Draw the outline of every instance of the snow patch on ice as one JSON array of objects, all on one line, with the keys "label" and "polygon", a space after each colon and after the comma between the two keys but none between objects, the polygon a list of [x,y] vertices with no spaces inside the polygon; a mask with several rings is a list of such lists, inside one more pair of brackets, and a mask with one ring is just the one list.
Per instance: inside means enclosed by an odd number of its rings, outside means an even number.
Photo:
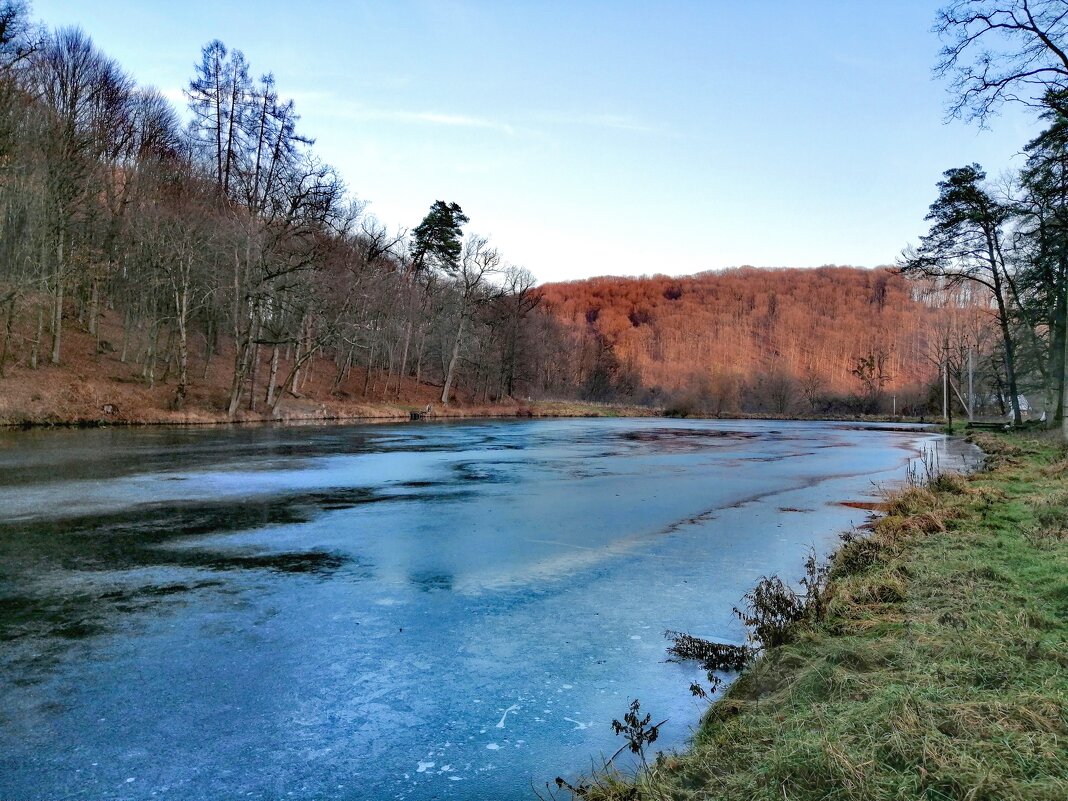
[{"label": "snow patch on ice", "polygon": [[504,729],[507,715],[510,713],[518,711],[520,709],[517,705],[513,704],[503,711],[503,714],[500,720],[496,725],[496,728]]}]

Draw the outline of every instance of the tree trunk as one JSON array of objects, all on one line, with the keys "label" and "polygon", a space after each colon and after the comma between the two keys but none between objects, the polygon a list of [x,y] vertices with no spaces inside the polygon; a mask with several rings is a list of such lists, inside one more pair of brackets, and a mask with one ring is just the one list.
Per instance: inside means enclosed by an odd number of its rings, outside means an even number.
[{"label": "tree trunk", "polygon": [[274,400],[276,389],[276,382],[279,366],[280,350],[277,343],[273,345],[272,351],[270,371],[265,400],[266,405],[270,409],[274,409]]},{"label": "tree trunk", "polygon": [[[1061,429],[1062,439],[1068,443],[1068,315],[1066,315],[1064,333],[1062,340],[1063,349],[1062,362],[1061,405],[1063,412],[1061,418]],[[1064,290],[1065,295],[1068,296],[1068,288]],[[1068,297],[1064,298],[1068,302]]]},{"label": "tree trunk", "polygon": [[13,292],[7,303],[7,316],[3,346],[0,350],[0,378],[4,377],[5,373],[5,367],[8,358],[9,344],[12,338],[14,315],[15,317],[15,296]]},{"label": "tree trunk", "polygon": [[350,345],[345,358],[340,362],[331,390],[331,394],[335,394],[339,392],[343,383],[347,377],[354,358],[355,345]]},{"label": "tree trunk", "polygon": [[285,379],[279,387],[274,399],[273,403],[270,408],[272,415],[276,413],[280,403],[286,392],[290,390],[295,391],[295,383],[298,375],[307,362],[311,359],[314,353],[315,349],[309,346],[305,348],[304,354],[295,361]]},{"label": "tree trunk", "polygon": [[42,342],[44,329],[44,308],[40,301],[37,305],[37,321],[34,339],[31,350],[30,363],[31,369],[37,370],[39,359],[40,347]]},{"label": "tree trunk", "polygon": [[184,282],[181,291],[176,293],[176,318],[178,338],[177,352],[178,372],[178,384],[175,395],[174,404],[175,409],[182,409],[186,398],[188,383],[188,335],[187,326],[188,304],[188,287]]},{"label": "tree trunk", "polygon": [[1008,317],[1001,280],[999,263],[995,256],[994,249],[990,248],[989,255],[998,310],[998,319],[1003,339],[1005,352],[1004,357],[1006,376],[1014,425],[1022,425],[1022,415],[1020,410],[1016,372],[1014,343],[1009,328]]},{"label": "tree trunk", "polygon": [[235,342],[235,362],[227,414],[231,421],[235,417],[243,396],[243,389],[249,366],[249,357],[251,350],[250,336],[242,336],[240,341]]},{"label": "tree trunk", "polygon": [[249,372],[250,381],[249,388],[249,402],[248,406],[249,410],[254,412],[256,409],[256,385],[259,363],[259,337],[262,326],[257,324],[252,335],[251,352],[251,366]]},{"label": "tree trunk", "polygon": [[293,363],[295,367],[295,374],[293,380],[293,391],[298,392],[298,386],[300,375],[300,370],[299,365],[303,365],[303,345],[302,328],[298,333],[294,354],[294,358]]},{"label": "tree trunk", "polygon": [[132,315],[128,304],[124,310],[123,321],[123,342],[120,357],[120,362],[125,364],[127,360],[132,326]]},{"label": "tree trunk", "polygon": [[425,351],[426,330],[421,330],[417,353],[416,384],[419,385],[422,383],[422,368]]},{"label": "tree trunk", "polygon": [[445,380],[441,397],[441,401],[444,405],[448,405],[451,386],[454,379],[456,365],[458,361],[466,315],[462,309],[450,360],[447,368]]},{"label": "tree trunk", "polygon": [[211,360],[213,355],[214,347],[215,325],[213,315],[209,315],[206,325],[205,336],[204,359],[204,363],[202,375],[202,379],[207,379]]},{"label": "tree trunk", "polygon": [[88,333],[93,336],[95,341],[98,331],[98,324],[97,320],[99,312],[99,279],[94,276],[91,283],[88,317]]},{"label": "tree trunk", "polygon": [[1049,406],[1047,414],[1052,413],[1048,422],[1048,427],[1054,427],[1054,421],[1063,421],[1065,410],[1064,400],[1066,375],[1064,354],[1068,335],[1068,290],[1058,293],[1052,329],[1052,357],[1050,361],[1050,372],[1054,393],[1054,402],[1055,410]]},{"label": "tree trunk", "polygon": [[61,270],[57,269],[56,284],[54,299],[52,319],[52,341],[51,362],[59,365],[61,353],[62,323],[64,296],[64,283]]},{"label": "tree trunk", "polygon": [[[407,362],[413,324],[411,317],[412,316],[409,312],[400,368],[397,381],[396,390],[397,395],[400,396],[400,390],[404,375],[407,368]],[[392,358],[389,366],[392,368]],[[387,381],[387,394],[388,392],[388,379]]]}]

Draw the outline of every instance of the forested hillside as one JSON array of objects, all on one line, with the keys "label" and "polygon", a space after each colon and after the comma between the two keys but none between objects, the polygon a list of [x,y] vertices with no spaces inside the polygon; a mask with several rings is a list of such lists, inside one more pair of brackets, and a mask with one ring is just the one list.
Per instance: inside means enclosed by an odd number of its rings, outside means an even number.
[{"label": "forested hillside", "polygon": [[682,278],[659,276],[639,279],[603,278],[544,286],[545,306],[577,335],[584,332],[608,354],[599,370],[586,368],[590,379],[607,387],[611,376],[618,383],[642,386],[668,403],[684,401],[696,411],[719,413],[743,410],[779,413],[891,409],[896,394],[898,407],[923,413],[931,385],[937,383],[947,343],[956,345],[966,327],[981,332],[989,328],[989,315],[966,295],[930,292],[930,286],[904,279],[890,270],[826,267],[812,270],[743,268]]},{"label": "forested hillside", "polygon": [[[0,417],[11,420],[94,415],[93,404],[121,393],[126,400],[183,413],[191,397],[207,416],[281,415],[283,406],[313,393],[320,401],[492,402],[516,394],[570,394],[551,367],[556,353],[571,350],[570,335],[540,310],[532,274],[510,263],[486,238],[466,229],[468,218],[457,203],[427,198],[427,217],[392,231],[374,218],[333,168],[320,159],[292,101],[284,98],[273,77],[218,40],[205,45],[186,86],[187,108],[178,109],[154,89],[143,88],[77,28],[46,30],[33,23],[23,2],[4,0],[0,4],[0,404]],[[72,385],[73,401],[64,407],[47,396]],[[124,390],[141,386],[152,396],[139,400]]]}]

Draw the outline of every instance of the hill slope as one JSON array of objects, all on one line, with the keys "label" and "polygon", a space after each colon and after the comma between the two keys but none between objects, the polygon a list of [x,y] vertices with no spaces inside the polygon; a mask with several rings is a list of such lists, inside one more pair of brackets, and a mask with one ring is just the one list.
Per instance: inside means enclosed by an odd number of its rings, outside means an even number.
[{"label": "hill slope", "polygon": [[[707,411],[727,411],[737,408],[784,412],[792,405],[800,410],[833,396],[866,396],[880,382],[883,396],[893,394],[917,404],[938,376],[939,325],[946,313],[923,302],[919,287],[885,269],[871,270],[843,267],[825,267],[816,269],[768,269],[742,268],[681,278],[662,276],[636,279],[600,278],[544,286],[546,307],[569,328],[602,338],[620,362],[635,370],[642,385],[667,393],[697,393],[714,406]],[[869,376],[867,383],[855,373],[858,369]],[[871,360],[867,370],[860,360]]]}]

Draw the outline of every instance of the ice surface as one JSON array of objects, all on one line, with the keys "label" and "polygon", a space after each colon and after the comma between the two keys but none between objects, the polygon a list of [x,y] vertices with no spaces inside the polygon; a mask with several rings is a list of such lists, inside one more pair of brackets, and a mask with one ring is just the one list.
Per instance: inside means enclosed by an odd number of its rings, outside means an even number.
[{"label": "ice surface", "polygon": [[796,579],[808,547],[829,550],[839,531],[868,517],[840,502],[873,499],[925,445],[945,448],[944,438],[920,429],[902,432],[813,423],[634,420],[562,420],[331,427],[25,432],[0,436],[0,715],[0,797],[213,799],[239,796],[367,799],[520,799],[558,775],[573,776],[621,745],[609,726],[636,696],[663,726],[657,748],[681,747],[702,711],[686,689],[700,670],[666,661],[664,628],[736,642],[744,636],[730,610],[758,577],[774,571]]}]

